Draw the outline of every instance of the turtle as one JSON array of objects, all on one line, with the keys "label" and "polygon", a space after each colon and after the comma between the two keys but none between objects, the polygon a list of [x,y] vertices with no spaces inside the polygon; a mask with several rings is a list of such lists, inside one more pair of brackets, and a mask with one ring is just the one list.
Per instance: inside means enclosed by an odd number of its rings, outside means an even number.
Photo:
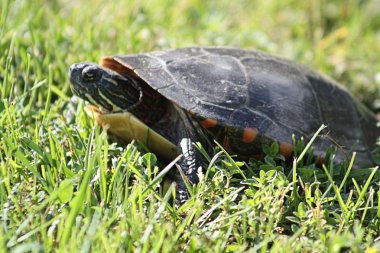
[{"label": "turtle", "polygon": [[169,161],[182,153],[174,178],[177,184],[177,200],[182,203],[189,198],[184,178],[193,184],[197,183],[202,157],[194,143],[199,142],[205,147],[211,147],[215,141],[219,142],[228,153],[237,155],[243,158],[260,157],[262,153],[262,145],[274,142],[279,143],[279,151],[287,160],[293,156],[293,146],[292,137],[310,139],[323,123],[327,126],[327,131],[316,139],[313,145],[315,156],[323,157],[329,147],[336,147],[335,162],[341,162],[352,152],[356,152],[356,167],[368,167],[374,164],[371,152],[380,133],[374,114],[357,100],[338,82],[301,64],[259,51],[225,47],[187,47],[182,48],[134,54],[103,57],[98,64],[91,62],[74,63],[70,68],[69,77],[73,93],[91,104],[86,110],[101,125],[107,128],[109,132],[119,138],[129,141],[137,139],[147,144],[151,150],[164,160]]}]

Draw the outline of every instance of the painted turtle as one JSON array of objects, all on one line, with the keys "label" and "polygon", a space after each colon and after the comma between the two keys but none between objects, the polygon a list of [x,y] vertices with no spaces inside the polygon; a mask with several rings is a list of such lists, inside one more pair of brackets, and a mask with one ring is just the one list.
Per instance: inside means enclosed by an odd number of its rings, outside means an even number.
[{"label": "painted turtle", "polygon": [[[323,124],[328,125],[328,132],[317,139],[314,145],[315,155],[323,155],[328,147],[333,146],[337,147],[336,162],[342,161],[352,151],[357,152],[356,164],[362,168],[373,164],[370,152],[380,134],[375,117],[362,105],[357,102],[341,85],[329,78],[291,61],[271,56],[261,52],[219,47],[191,47],[178,49],[130,55],[122,55],[102,58],[99,64],[85,62],[71,65],[70,80],[72,89],[75,94],[96,106],[92,113],[98,123],[109,128],[110,133],[126,140],[137,139],[143,142],[147,140],[153,152],[168,160],[173,158],[179,153],[184,154],[179,164],[189,181],[195,184],[198,180],[197,169],[201,167],[198,151],[192,144],[196,140],[207,146],[215,139],[229,152],[244,157],[251,157],[261,153],[262,144],[275,141],[280,143],[280,153],[287,157],[292,155],[292,135],[309,138]],[[187,197],[187,190],[177,171],[179,200],[184,201]]]}]

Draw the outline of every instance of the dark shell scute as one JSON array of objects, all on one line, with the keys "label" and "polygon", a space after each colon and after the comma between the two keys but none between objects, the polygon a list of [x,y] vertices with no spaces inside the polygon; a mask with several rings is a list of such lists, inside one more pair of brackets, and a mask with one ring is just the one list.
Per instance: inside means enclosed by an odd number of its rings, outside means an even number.
[{"label": "dark shell scute", "polygon": [[204,55],[204,51],[200,48],[185,48],[180,50],[166,51],[158,51],[147,54],[152,57],[157,58],[161,60],[167,64],[171,63],[173,61],[177,61],[181,59],[187,59]]},{"label": "dark shell scute", "polygon": [[338,85],[331,87],[330,81],[325,80],[321,77],[315,76],[309,76],[310,82],[316,95],[318,98],[319,107],[323,109],[323,121],[329,128],[329,134],[334,142],[343,145],[347,148],[354,146],[357,151],[364,151],[366,148],[366,144],[363,138],[362,139],[363,133],[361,127],[361,121],[359,117],[353,117],[353,113],[357,111],[356,105],[353,101],[352,97],[339,86]]},{"label": "dark shell scute", "polygon": [[209,119],[208,118],[217,120],[218,124],[219,125],[223,126],[224,125],[230,125],[231,121],[231,116],[234,111],[234,109],[232,108],[220,105],[216,105],[211,103],[206,102],[198,101],[196,106],[190,111],[194,111],[198,117],[205,119]]},{"label": "dark shell scute", "polygon": [[180,60],[170,62],[166,67],[167,70],[175,79],[178,86],[182,87],[192,93],[192,97],[199,101],[206,101],[213,104],[233,108],[239,107],[242,104],[244,104],[247,98],[247,83],[245,71],[234,58],[226,56],[219,56],[208,55],[187,59],[178,59]]},{"label": "dark shell scute", "polygon": [[123,55],[115,56],[114,59],[119,62],[125,65],[131,69],[133,70],[138,69],[148,69],[161,68],[163,64],[164,63],[157,58],[150,57],[149,55],[143,54],[136,54],[134,55]]},{"label": "dark shell scute", "polygon": [[246,58],[243,63],[247,70],[248,75],[250,78],[248,107],[253,108],[263,114],[282,125],[286,126],[290,129],[302,129],[301,132],[311,133],[317,130],[322,123],[319,108],[314,106],[317,102],[312,90],[309,89],[310,85],[309,80],[305,78],[295,66],[290,65],[274,60],[265,60]]},{"label": "dark shell scute", "polygon": [[233,57],[237,59],[242,60],[245,58],[265,59],[273,59],[274,57],[264,53],[258,51],[246,50],[237,50],[233,48],[216,47],[214,48],[204,48],[204,52],[206,52],[215,55],[227,55]]},{"label": "dark shell scute", "polygon": [[[160,89],[174,85],[177,83],[175,79],[169,72],[162,68],[155,68],[149,69],[143,68],[141,69],[135,69],[135,73],[140,76],[141,76],[145,77],[143,79],[146,83],[157,82],[154,88],[155,89]],[[161,80],[158,83],[157,80]]]}]

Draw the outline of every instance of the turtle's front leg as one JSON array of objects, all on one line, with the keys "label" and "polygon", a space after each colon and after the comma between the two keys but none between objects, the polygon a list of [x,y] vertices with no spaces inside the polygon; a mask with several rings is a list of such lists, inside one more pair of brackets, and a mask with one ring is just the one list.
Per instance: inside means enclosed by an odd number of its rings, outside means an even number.
[{"label": "turtle's front leg", "polygon": [[[182,170],[183,174],[186,178],[190,184],[194,184],[199,183],[198,172],[201,168],[201,155],[199,151],[192,142],[191,138],[182,138],[178,145],[178,151],[182,154],[182,158],[178,163],[179,167],[178,170]],[[177,198],[180,204],[183,204],[189,198],[189,194],[187,190],[186,185],[181,175],[180,171],[177,171],[175,180],[177,184],[177,194],[178,194]]]}]

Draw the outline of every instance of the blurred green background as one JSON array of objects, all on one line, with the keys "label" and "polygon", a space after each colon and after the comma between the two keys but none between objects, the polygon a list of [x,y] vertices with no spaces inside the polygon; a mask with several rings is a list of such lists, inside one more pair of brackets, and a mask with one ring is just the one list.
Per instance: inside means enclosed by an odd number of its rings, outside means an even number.
[{"label": "blurred green background", "polygon": [[[24,88],[47,78],[50,65],[54,86],[67,95],[71,95],[67,78],[68,67],[74,62],[83,61],[97,61],[101,55],[123,54],[194,45],[210,45],[231,46],[261,50],[301,62],[333,77],[345,85],[361,100],[374,109],[376,106],[374,102],[380,95],[380,0],[337,0],[333,1],[321,0],[302,1],[288,0],[279,1],[273,0],[252,1],[248,0],[220,0],[216,1],[190,0],[105,1],[101,0],[82,1],[36,0],[32,1],[22,0],[1,0],[0,37],[0,70],[2,81],[6,78],[13,84],[13,97],[20,95]],[[1,97],[9,97],[11,92],[9,87],[1,93]],[[46,90],[41,87],[38,91],[43,95]],[[5,68],[9,68],[13,71],[5,73]],[[42,103],[42,99],[37,99],[37,105]]]}]

